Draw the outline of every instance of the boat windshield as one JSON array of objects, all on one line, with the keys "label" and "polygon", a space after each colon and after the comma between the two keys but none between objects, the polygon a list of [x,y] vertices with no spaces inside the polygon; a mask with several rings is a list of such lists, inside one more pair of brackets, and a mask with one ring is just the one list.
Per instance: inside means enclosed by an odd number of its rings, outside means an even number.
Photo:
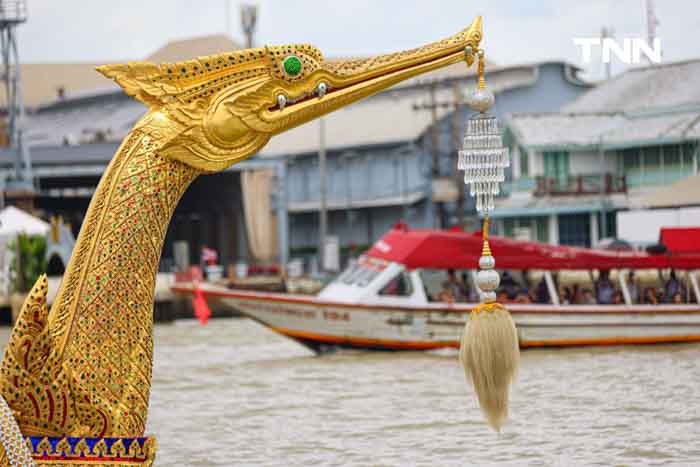
[{"label": "boat windshield", "polygon": [[350,264],[345,270],[337,279],[338,282],[349,285],[353,285],[361,287],[365,287],[380,273],[385,269],[388,264],[386,261],[365,256],[361,256],[358,260]]}]

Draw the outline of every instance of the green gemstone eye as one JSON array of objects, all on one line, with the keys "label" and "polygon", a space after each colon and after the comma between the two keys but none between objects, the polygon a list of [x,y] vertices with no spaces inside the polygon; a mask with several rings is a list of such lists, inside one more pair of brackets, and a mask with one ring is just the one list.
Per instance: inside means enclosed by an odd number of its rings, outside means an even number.
[{"label": "green gemstone eye", "polygon": [[296,56],[289,56],[284,59],[283,64],[284,70],[287,75],[292,76],[296,76],[300,74],[302,69],[302,63],[300,59]]}]

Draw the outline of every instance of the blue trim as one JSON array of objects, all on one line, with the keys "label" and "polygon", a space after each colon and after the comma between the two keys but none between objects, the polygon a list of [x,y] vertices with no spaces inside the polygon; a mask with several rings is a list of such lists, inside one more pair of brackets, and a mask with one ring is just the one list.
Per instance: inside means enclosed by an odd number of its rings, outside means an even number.
[{"label": "blue trim", "polygon": [[[80,442],[84,441],[88,449],[88,455],[98,456],[98,452],[93,451],[95,447],[101,440],[105,441],[106,450],[105,454],[108,456],[117,454],[112,452],[112,448],[119,439],[125,449],[126,456],[130,458],[133,457],[128,453],[134,441],[143,450],[147,437],[129,438],[111,438],[89,437],[68,437],[32,436],[25,438],[30,441],[32,454],[40,456],[44,455],[53,456],[62,456],[62,452],[57,451],[57,447],[59,443],[65,440],[69,446],[69,455],[78,455],[75,449]],[[47,452],[43,449],[38,449],[43,440],[47,440],[51,448],[50,452]],[[147,455],[147,453],[142,454]]]}]

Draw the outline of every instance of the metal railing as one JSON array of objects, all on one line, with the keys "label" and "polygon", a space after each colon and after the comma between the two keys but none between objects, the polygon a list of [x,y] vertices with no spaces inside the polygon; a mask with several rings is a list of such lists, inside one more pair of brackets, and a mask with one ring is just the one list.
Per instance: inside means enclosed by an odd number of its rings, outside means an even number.
[{"label": "metal railing", "polygon": [[534,194],[536,196],[572,196],[583,195],[625,193],[627,192],[626,177],[608,173],[606,174],[592,174],[562,177],[557,178],[551,177],[539,176],[535,177],[536,183]]},{"label": "metal railing", "polygon": [[527,192],[532,192],[536,187],[536,181],[534,177],[518,177],[520,178],[504,181],[500,188],[499,197],[507,197],[511,195],[516,192],[522,193]]}]

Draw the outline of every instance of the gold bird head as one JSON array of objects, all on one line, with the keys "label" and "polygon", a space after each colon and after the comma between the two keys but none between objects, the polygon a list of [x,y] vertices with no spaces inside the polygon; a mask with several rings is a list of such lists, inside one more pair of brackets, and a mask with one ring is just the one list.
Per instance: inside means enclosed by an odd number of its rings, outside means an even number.
[{"label": "gold bird head", "polygon": [[151,110],[142,125],[168,135],[161,150],[163,154],[186,163],[200,170],[212,172],[222,170],[234,163],[255,153],[267,143],[272,136],[315,119],[414,76],[464,60],[471,66],[472,57],[464,53],[466,46],[477,50],[482,37],[481,17],[477,17],[465,30],[446,39],[418,48],[401,52],[348,61],[330,61],[324,59],[319,49],[311,45],[268,46],[203,57],[178,63],[155,64],[144,62],[100,66],[98,71],[115,80],[130,95],[147,105]]}]

